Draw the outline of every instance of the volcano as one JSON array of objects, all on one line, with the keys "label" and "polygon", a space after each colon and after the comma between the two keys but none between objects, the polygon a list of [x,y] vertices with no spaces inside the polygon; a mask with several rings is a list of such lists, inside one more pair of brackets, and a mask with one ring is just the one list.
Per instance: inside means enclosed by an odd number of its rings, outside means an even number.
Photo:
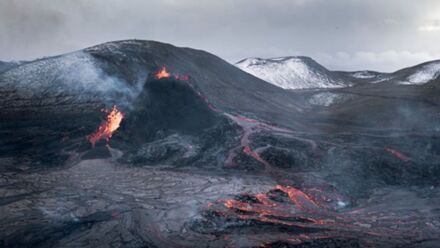
[{"label": "volcano", "polygon": [[[0,164],[2,192],[0,199],[0,246],[5,247],[250,247],[437,247],[440,241],[440,190],[440,150],[439,81],[432,67],[423,67],[426,82],[413,84],[396,83],[396,77],[373,72],[334,72],[334,76],[351,82],[328,88],[294,90],[281,88],[251,75],[207,52],[153,41],[127,40],[106,43],[67,54],[13,65],[0,72],[0,104],[3,110],[0,128]],[[393,75],[412,76],[404,71]]]}]

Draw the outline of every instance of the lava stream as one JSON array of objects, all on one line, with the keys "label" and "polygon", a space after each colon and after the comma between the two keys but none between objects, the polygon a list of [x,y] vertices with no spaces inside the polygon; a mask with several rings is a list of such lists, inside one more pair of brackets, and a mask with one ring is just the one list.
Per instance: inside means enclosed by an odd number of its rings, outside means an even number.
[{"label": "lava stream", "polygon": [[407,162],[411,160],[411,158],[410,158],[399,151],[391,148],[385,148],[385,151],[389,152],[391,154],[396,157],[405,162]]},{"label": "lava stream", "polygon": [[[221,200],[209,204],[207,211],[221,218],[227,223],[238,224],[245,220],[247,223],[258,222],[268,224],[268,227],[272,227],[285,229],[294,228],[299,228],[302,232],[291,234],[287,241],[284,233],[272,233],[268,236],[262,235],[257,238],[270,246],[271,241],[279,240],[289,244],[301,244],[308,241],[317,241],[324,238],[332,238],[337,237],[356,240],[362,243],[366,243],[370,239],[381,242],[401,236],[404,234],[410,237],[414,237],[413,233],[408,233],[403,229],[394,226],[397,221],[403,225],[408,224],[411,219],[407,220],[398,220],[396,216],[389,216],[389,221],[380,218],[384,213],[379,210],[370,216],[366,213],[343,212],[339,212],[321,207],[315,199],[313,199],[304,192],[291,186],[277,185],[265,193],[255,194],[255,195],[247,193],[241,194],[231,199]],[[252,228],[253,225],[246,226],[243,224],[242,228]]]}]

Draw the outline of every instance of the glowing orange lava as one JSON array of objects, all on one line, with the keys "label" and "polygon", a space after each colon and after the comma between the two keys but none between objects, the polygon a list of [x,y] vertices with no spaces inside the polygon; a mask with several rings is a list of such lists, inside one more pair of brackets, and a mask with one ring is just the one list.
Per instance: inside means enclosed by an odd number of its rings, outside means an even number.
[{"label": "glowing orange lava", "polygon": [[163,66],[160,71],[156,72],[154,75],[156,79],[168,78],[172,77],[177,80],[182,81],[187,81],[189,80],[189,76],[187,75],[173,74],[167,71],[166,67],[164,66]]},{"label": "glowing orange lava", "polygon": [[165,66],[163,66],[161,70],[155,74],[156,79],[167,78],[168,78],[172,75],[167,71]]},{"label": "glowing orange lava", "polygon": [[117,106],[112,106],[114,107],[110,110],[103,109],[102,111],[108,113],[106,120],[103,121],[99,127],[97,131],[88,136],[88,140],[92,144],[93,148],[97,142],[102,139],[104,139],[108,142],[110,138],[111,138],[113,134],[120,126],[120,124],[125,114],[120,111],[115,107]]},{"label": "glowing orange lava", "polygon": [[313,200],[306,194],[300,190],[297,189],[289,186],[276,185],[276,189],[280,190],[284,192],[288,195],[290,199],[299,209],[303,209],[318,208],[318,204]]}]

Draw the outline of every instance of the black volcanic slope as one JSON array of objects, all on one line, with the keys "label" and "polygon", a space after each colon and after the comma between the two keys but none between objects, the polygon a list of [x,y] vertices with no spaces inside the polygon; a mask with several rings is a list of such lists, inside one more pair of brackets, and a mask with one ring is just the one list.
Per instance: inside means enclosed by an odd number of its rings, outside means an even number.
[{"label": "black volcanic slope", "polygon": [[[440,238],[439,206],[440,148],[439,81],[416,86],[400,85],[386,81],[375,84],[360,83],[353,87],[332,90],[288,91],[275,87],[240,70],[217,57],[203,51],[150,41],[130,40],[106,43],[69,54],[23,63],[0,73],[0,103],[2,110],[0,129],[0,247],[439,247]],[[100,109],[110,109],[114,106],[125,114],[120,125],[109,141],[99,140],[94,147],[86,138],[96,131],[108,114]],[[155,75],[164,67],[171,74],[161,79]]]},{"label": "black volcanic slope", "polygon": [[17,62],[6,62],[0,61],[0,73],[1,73],[17,66],[21,63]]},{"label": "black volcanic slope", "polygon": [[[118,77],[125,78],[140,74],[139,70],[151,71],[165,65],[170,72],[190,76],[193,83],[203,94],[209,98],[210,102],[219,108],[227,110],[256,112],[263,117],[268,119],[276,117],[286,120],[297,112],[301,111],[288,93],[263,81],[245,73],[219,58],[203,51],[186,48],[179,48],[166,44],[154,42],[132,42],[109,43],[84,50],[104,64],[105,71]],[[123,54],[110,52],[118,48]],[[281,117],[278,113],[284,113]]]}]

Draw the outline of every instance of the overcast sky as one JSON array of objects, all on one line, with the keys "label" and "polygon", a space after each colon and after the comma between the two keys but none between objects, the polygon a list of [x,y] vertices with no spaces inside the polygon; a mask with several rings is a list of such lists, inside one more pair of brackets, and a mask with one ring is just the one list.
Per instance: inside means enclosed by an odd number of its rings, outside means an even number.
[{"label": "overcast sky", "polygon": [[154,40],[206,50],[219,56],[232,63],[246,57],[270,57],[294,55],[304,55],[312,57],[327,68],[350,70],[367,69],[390,71],[429,60],[440,59],[440,0],[236,0],[38,0],[0,0],[0,60],[23,60],[63,53],[108,41],[133,38]]}]

